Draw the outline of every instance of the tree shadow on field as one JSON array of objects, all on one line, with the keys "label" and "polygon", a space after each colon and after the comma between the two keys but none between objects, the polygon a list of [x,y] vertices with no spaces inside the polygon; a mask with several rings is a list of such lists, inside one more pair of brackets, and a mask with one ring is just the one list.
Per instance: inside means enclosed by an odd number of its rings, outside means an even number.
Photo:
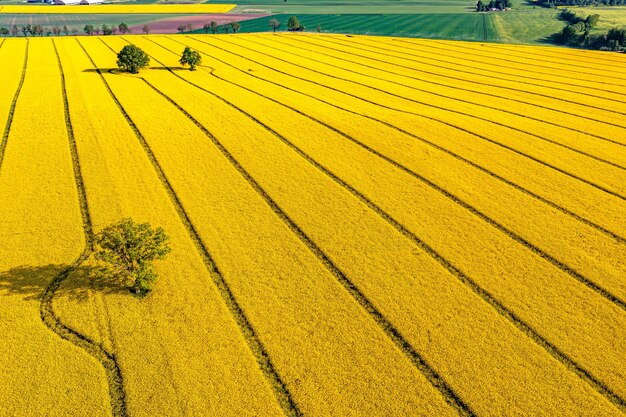
[{"label": "tree shadow on field", "polygon": [[[124,285],[124,280],[104,267],[84,264],[71,269],[68,276],[56,291],[55,296],[64,297],[79,302],[88,302],[90,292],[97,292],[103,294],[128,294],[128,286]],[[6,294],[23,295],[25,300],[39,300],[54,277],[67,270],[71,266],[59,264],[49,264],[41,266],[19,266],[6,271],[0,271],[0,294]]]},{"label": "tree shadow on field", "polygon": [[[137,74],[131,74],[118,68],[99,68],[97,69],[91,68],[83,70],[83,72],[88,73],[97,73],[99,69],[99,71],[103,73],[107,73],[115,75],[139,75]],[[171,67],[156,66],[154,67],[149,67],[143,70],[149,71],[153,70],[166,71],[172,71],[189,70],[189,68],[181,67],[183,66]]]}]

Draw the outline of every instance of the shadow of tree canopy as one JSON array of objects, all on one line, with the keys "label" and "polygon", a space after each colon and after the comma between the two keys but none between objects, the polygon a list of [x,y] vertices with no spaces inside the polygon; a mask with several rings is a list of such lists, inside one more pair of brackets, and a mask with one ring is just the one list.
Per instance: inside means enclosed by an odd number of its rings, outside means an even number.
[{"label": "shadow of tree canopy", "polygon": [[104,267],[85,263],[76,267],[60,264],[51,264],[40,266],[19,266],[6,271],[0,271],[0,293],[23,295],[25,300],[40,300],[42,295],[53,278],[69,268],[72,270],[56,292],[56,296],[64,297],[79,302],[86,302],[89,298],[89,291],[104,294],[129,294],[129,288],[124,278]]}]

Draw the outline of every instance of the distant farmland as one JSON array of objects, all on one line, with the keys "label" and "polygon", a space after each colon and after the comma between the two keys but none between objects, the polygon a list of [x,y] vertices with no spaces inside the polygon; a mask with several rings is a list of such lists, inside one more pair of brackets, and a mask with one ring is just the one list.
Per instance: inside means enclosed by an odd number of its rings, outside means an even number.
[{"label": "distant farmland", "polygon": [[[357,36],[290,34],[10,38],[0,42],[0,132],[0,411],[9,416],[305,416],[617,416],[626,412],[626,85],[626,55],[559,48]],[[171,237],[172,253],[156,265],[161,278],[150,296],[138,300],[91,258],[94,233],[125,217],[164,228]],[[151,66],[135,76],[116,70],[116,52],[131,41],[151,55]],[[179,66],[184,46],[199,50],[205,61],[194,73]]]}]

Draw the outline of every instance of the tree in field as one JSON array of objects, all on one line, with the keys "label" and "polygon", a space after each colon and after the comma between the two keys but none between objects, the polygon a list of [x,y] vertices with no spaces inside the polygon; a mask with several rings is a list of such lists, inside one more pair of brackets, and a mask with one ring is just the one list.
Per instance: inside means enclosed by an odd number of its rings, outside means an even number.
[{"label": "tree in field", "polygon": [[171,250],[168,242],[169,238],[161,227],[154,229],[147,223],[137,223],[130,219],[125,219],[117,223],[109,226],[102,230],[96,237],[96,249],[95,253],[96,259],[107,263],[112,271],[117,273],[127,280],[132,281],[131,292],[138,294],[146,294],[151,290],[158,277],[154,269],[153,261],[163,259]]},{"label": "tree in field", "polygon": [[224,24],[221,26],[225,33],[228,34],[229,32],[230,25],[228,24]]},{"label": "tree in field", "polygon": [[211,26],[209,24],[205,24],[203,25],[203,29],[206,35],[207,33],[208,35],[209,30],[211,30]]},{"label": "tree in field", "polygon": [[321,33],[322,29],[320,24],[319,23],[316,27],[316,31],[319,33]]},{"label": "tree in field", "polygon": [[10,32],[8,28],[3,27],[1,28],[0,29],[0,35],[4,37],[8,36]]},{"label": "tree in field", "polygon": [[55,26],[52,28],[52,32],[54,36],[58,36],[60,35],[62,31],[60,27],[59,26]]},{"label": "tree in field", "polygon": [[181,33],[183,33],[185,30],[185,25],[179,25],[177,28],[177,30]]},{"label": "tree in field", "polygon": [[111,26],[110,30],[111,30],[112,35],[116,35],[118,30],[118,27],[114,26]]},{"label": "tree in field", "polygon": [[101,30],[100,27],[95,27],[94,30],[97,36],[98,35],[99,35]]},{"label": "tree in field", "polygon": [[213,34],[217,34],[219,30],[219,26],[215,21],[211,21],[213,22],[210,22],[210,27]]},{"label": "tree in field", "polygon": [[70,32],[70,30],[67,25],[64,25],[63,28],[63,34],[64,32],[66,36],[68,36]]},{"label": "tree in field", "polygon": [[139,70],[148,66],[150,62],[150,59],[144,51],[135,45],[132,44],[124,46],[117,56],[117,64],[120,69],[127,71],[133,74],[137,74]]},{"label": "tree in field", "polygon": [[274,33],[275,33],[277,29],[281,26],[281,22],[274,18],[270,20],[269,23],[270,28],[272,28]]},{"label": "tree in field", "polygon": [[15,24],[12,28],[11,26],[11,35],[14,36],[18,36],[19,30],[17,26]]},{"label": "tree in field", "polygon": [[121,23],[118,26],[118,28],[119,32],[123,35],[129,33],[130,33],[130,31],[127,24],[123,23]]},{"label": "tree in field", "polygon": [[103,24],[101,29],[103,34],[103,35],[107,36],[112,35],[113,31],[112,28],[111,28],[105,24]]},{"label": "tree in field", "polygon": [[187,23],[189,24],[185,25],[185,27],[188,32],[192,32],[193,28],[193,27],[191,23]]},{"label": "tree in field", "polygon": [[292,32],[299,31],[301,27],[300,23],[297,17],[296,16],[292,16],[291,18],[290,16],[287,26],[288,26],[288,30]]},{"label": "tree in field", "polygon": [[186,46],[179,61],[181,65],[186,66],[184,65],[189,65],[191,71],[195,71],[197,65],[200,65],[202,61],[202,58],[199,52],[192,49]]},{"label": "tree in field", "polygon": [[86,26],[85,24],[83,31],[84,29],[85,34],[90,35],[92,35],[94,33],[94,29],[93,25],[89,24],[87,24]]},{"label": "tree in field", "polygon": [[145,34],[149,34],[149,33],[151,30],[150,26],[148,26],[147,24],[143,26],[142,31]]},{"label": "tree in field", "polygon": [[241,28],[241,27],[240,23],[234,21],[230,23],[230,27],[232,28],[234,34],[235,33]]}]

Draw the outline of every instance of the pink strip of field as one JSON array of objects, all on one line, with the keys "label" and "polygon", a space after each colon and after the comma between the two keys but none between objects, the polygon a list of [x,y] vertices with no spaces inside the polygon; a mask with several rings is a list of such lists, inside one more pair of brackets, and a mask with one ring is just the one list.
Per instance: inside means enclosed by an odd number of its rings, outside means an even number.
[{"label": "pink strip of field", "polygon": [[[179,25],[184,25],[191,24],[194,30],[199,29],[213,21],[220,25],[234,21],[244,21],[268,16],[268,14],[208,14],[206,15],[194,15],[162,19],[154,21],[148,24],[150,28],[150,33],[161,34],[166,34],[177,33]],[[141,34],[144,24],[129,27],[133,34]]]}]

